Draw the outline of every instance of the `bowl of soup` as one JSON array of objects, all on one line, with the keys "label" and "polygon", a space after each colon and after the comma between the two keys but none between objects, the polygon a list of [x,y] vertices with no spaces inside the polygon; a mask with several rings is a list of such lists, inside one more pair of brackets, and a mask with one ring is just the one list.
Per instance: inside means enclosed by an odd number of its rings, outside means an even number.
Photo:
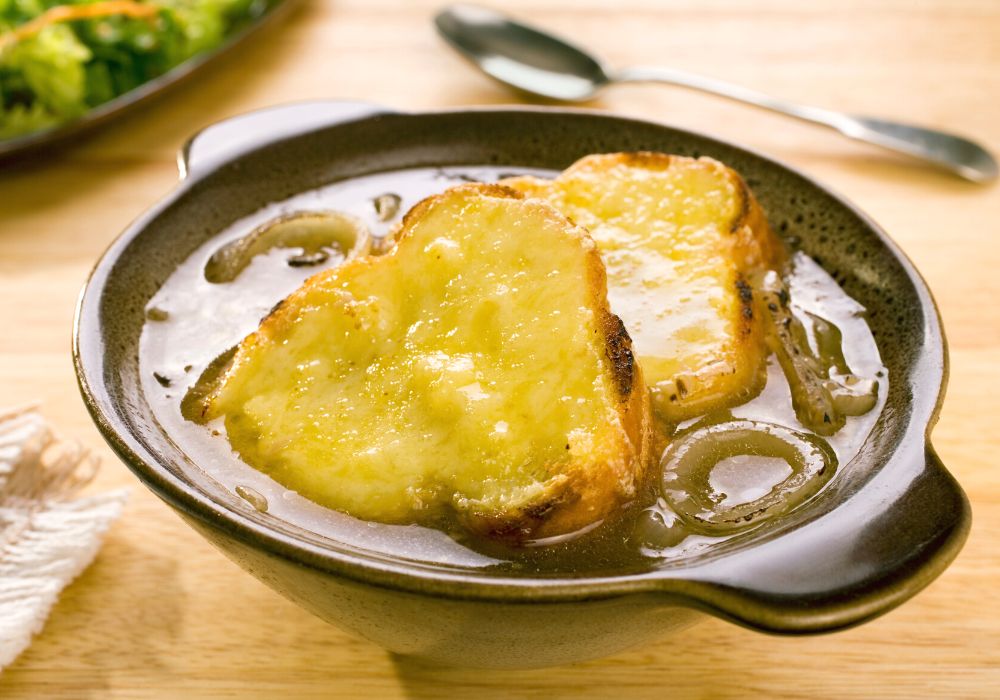
[{"label": "bowl of soup", "polygon": [[[508,668],[552,665],[603,656],[684,628],[709,614],[764,632],[819,633],[862,623],[902,603],[936,577],[958,553],[971,521],[963,491],[942,466],[929,442],[946,378],[946,347],[937,311],[922,279],[888,236],[854,206],[793,169],[743,148],[677,128],[575,109],[481,109],[408,114],[354,102],[303,103],[252,113],[206,128],[182,151],[181,180],[172,193],[132,224],[99,260],[79,300],[73,351],[83,398],[110,446],[149,488],[226,555],[288,599],[386,650],[449,664]],[[377,362],[339,374],[336,397],[344,412],[321,417],[276,394],[278,372],[298,371],[289,396],[314,392],[332,373],[308,368],[345,352],[331,334],[329,342],[298,343],[317,357],[267,357],[268,379],[236,394],[214,416],[210,398],[237,381],[265,339],[296,347],[296,338],[261,329],[306,327],[315,299],[302,289],[325,289],[332,298],[378,265],[414,277],[392,285],[412,318],[401,337],[412,338],[436,318],[463,274],[490,277],[489,257],[476,263],[452,252],[454,242],[438,235],[416,250],[417,211],[423,218],[444,191],[486,200],[495,211],[535,207],[513,191],[546,189],[568,166],[603,154],[630,154],[614,162],[652,168],[656,153],[691,171],[699,184],[725,162],[759,215],[746,231],[764,231],[781,255],[733,256],[737,286],[713,288],[726,263],[690,251],[713,235],[724,244],[735,231],[698,217],[696,197],[669,230],[654,225],[644,246],[661,245],[658,267],[647,266],[646,248],[624,244],[621,207],[609,213],[609,198],[592,196],[591,216],[579,208],[541,218],[567,230],[566,256],[601,256],[607,268],[595,305],[621,317],[625,335],[610,335],[608,356],[620,366],[626,356],[642,386],[627,385],[637,411],[644,411],[643,468],[634,484],[618,484],[613,505],[591,506],[592,519],[571,503],[591,502],[568,487],[551,500],[520,503],[517,518],[483,518],[484,507],[463,491],[476,491],[480,443],[483,463],[514,453],[494,447],[519,430],[524,440],[562,439],[542,392],[546,422],[498,420],[482,408],[493,393],[504,394],[508,374],[474,374],[466,360],[424,351],[405,376],[407,427],[436,433],[426,449],[385,437],[401,428],[390,402],[385,410],[365,410],[363,440],[345,440],[359,429],[347,419],[363,402],[343,391]],[[685,323],[689,308],[723,317],[729,292],[736,343],[758,342],[741,389],[713,399],[709,388],[735,386],[738,373],[713,355],[705,360],[705,338]],[[398,261],[405,256],[453,256],[438,288]],[[623,305],[630,293],[688,273],[663,304]],[[401,464],[455,464],[433,473],[452,479],[431,484],[424,473],[371,486]],[[574,430],[557,457],[572,466],[597,450]],[[712,369],[705,375],[674,367],[674,357],[694,358]],[[478,423],[466,417],[489,417],[489,442],[468,439]],[[398,346],[391,327],[380,336],[380,357]],[[583,206],[570,188],[549,203]],[[343,343],[356,343],[368,331],[360,319]],[[676,342],[650,360],[649,342]],[[517,294],[506,278],[495,304]],[[685,401],[705,386],[705,402]],[[502,463],[484,479],[513,471]],[[351,480],[368,469],[364,490]],[[494,365],[515,351],[496,350]],[[458,216],[471,227],[473,209]]]}]

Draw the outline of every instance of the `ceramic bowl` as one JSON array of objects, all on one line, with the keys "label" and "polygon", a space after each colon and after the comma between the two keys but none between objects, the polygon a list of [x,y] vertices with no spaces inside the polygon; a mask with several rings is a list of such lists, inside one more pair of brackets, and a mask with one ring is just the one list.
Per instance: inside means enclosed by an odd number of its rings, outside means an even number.
[{"label": "ceramic bowl", "polygon": [[[941,400],[946,373],[946,348],[938,313],[922,279],[888,236],[855,207],[804,175],[749,150],[681,129],[587,111],[544,109],[486,109],[409,114],[357,103],[322,102],[292,105],[240,116],[207,128],[189,141],[180,158],[181,181],[175,190],[130,226],[99,260],[79,300],[73,355],[84,399],[106,440],[140,480],[231,559],[291,600],[340,627],[398,653],[458,665],[520,667],[560,664],[609,654],[680,629],[708,613],[762,631],[791,634],[832,631],[868,620],[907,600],[938,575],[956,555],[970,527],[970,510],[963,492],[941,464],[927,439]],[[890,379],[886,404],[863,448],[814,499],[786,516],[700,554],[655,567],[559,575],[516,575],[419,563],[347,546],[259,513],[198,469],[157,424],[140,386],[137,348],[146,304],[176,266],[215,233],[265,204],[329,183],[388,170],[418,166],[491,165],[561,169],[587,153],[646,150],[717,157],[744,174],[777,232],[816,260],[865,308]]]}]

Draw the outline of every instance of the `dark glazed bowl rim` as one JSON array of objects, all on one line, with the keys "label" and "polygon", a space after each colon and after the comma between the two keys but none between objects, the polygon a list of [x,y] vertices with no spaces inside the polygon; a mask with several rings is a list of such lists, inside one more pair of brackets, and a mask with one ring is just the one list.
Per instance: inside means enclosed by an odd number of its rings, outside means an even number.
[{"label": "dark glazed bowl rim", "polygon": [[[520,107],[456,109],[406,115],[363,103],[313,102],[263,110],[213,125],[191,139],[180,156],[182,180],[176,189],[127,228],[98,261],[81,292],[74,325],[73,357],[82,395],[96,425],[114,450],[147,487],[183,514],[248,545],[299,564],[370,585],[449,599],[514,603],[562,603],[644,594],[662,603],[687,605],[756,629],[786,633],[819,632],[849,626],[877,616],[909,598],[935,578],[957,554],[967,534],[971,516],[965,494],[940,463],[927,440],[940,408],[947,371],[947,351],[937,308],[923,280],[902,252],[876,224],[850,203],[798,171],[751,150],[693,132],[588,110]],[[293,137],[364,120],[388,118],[457,119],[506,114],[537,119],[601,119],[610,126],[627,124],[651,126],[733,150],[795,177],[849,209],[889,252],[914,288],[926,320],[925,339],[916,362],[925,382],[914,390],[904,436],[863,485],[832,507],[790,524],[769,539],[696,564],[641,573],[587,577],[486,577],[378,555],[323,547],[275,531],[221,505],[172,474],[149,453],[130,431],[105,383],[114,369],[106,367],[100,313],[102,295],[121,253],[143,230],[187,189],[213,171],[257,149]],[[872,572],[830,577],[829,567],[853,553],[837,540],[852,537],[867,523],[848,523],[850,514],[868,516],[872,506],[886,517],[900,545],[889,554],[879,550]],[[926,504],[945,503],[932,513]]]}]

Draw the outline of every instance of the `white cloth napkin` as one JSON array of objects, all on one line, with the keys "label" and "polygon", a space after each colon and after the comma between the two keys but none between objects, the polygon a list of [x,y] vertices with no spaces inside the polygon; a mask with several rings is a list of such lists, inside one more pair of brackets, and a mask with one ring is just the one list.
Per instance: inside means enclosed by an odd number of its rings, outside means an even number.
[{"label": "white cloth napkin", "polygon": [[127,497],[125,489],[79,498],[72,498],[97,472],[98,460],[79,444],[60,439],[34,406],[0,412],[0,672],[12,662],[42,627],[63,588],[85,569],[96,556],[104,533],[121,512]]}]

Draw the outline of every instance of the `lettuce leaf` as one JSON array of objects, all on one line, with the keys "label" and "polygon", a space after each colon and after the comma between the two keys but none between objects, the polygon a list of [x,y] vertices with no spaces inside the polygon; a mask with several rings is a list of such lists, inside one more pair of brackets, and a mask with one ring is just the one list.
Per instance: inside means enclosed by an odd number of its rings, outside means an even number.
[{"label": "lettuce leaf", "polygon": [[22,76],[24,86],[35,96],[33,102],[39,104],[53,114],[60,114],[72,117],[85,112],[85,64],[91,57],[91,51],[78,40],[69,26],[56,24],[46,27],[31,38],[18,42],[8,49],[4,57],[4,68]]},{"label": "lettuce leaf", "polygon": [[267,10],[272,0],[141,0],[158,9],[154,17],[138,18],[116,15],[54,23],[29,36],[15,38],[11,32],[55,6],[97,4],[101,0],[0,0],[0,140],[55,126],[83,115],[90,109],[123,94],[164,73],[193,56],[217,47],[234,31]]}]

